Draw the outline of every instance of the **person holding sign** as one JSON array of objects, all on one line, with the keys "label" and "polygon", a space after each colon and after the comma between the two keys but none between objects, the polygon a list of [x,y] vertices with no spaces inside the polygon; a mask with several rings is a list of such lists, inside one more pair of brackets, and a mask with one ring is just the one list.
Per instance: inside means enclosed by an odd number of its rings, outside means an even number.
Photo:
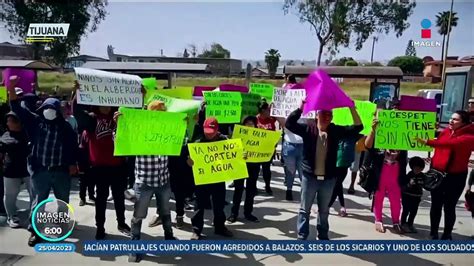
[{"label": "person holding sign", "polygon": [[[225,226],[226,217],[224,212],[226,191],[225,182],[202,185],[196,185],[195,191],[196,197],[196,203],[194,216],[192,218],[193,234],[190,240],[202,240],[202,234],[201,236],[204,224],[204,212],[209,202],[209,198],[212,197],[212,205],[214,216],[213,224],[215,229],[215,234],[227,237],[232,237],[233,233]],[[219,125],[217,119],[213,117],[210,117],[205,120],[203,124],[203,130],[204,136],[196,141],[196,143],[209,143],[223,140],[227,140],[227,138],[219,132]],[[192,167],[194,165],[194,161],[190,158],[188,160],[188,165]]]},{"label": "person holding sign", "polygon": [[430,234],[433,240],[439,238],[438,232],[443,206],[445,215],[444,232],[441,238],[442,240],[452,240],[452,232],[456,219],[456,206],[465,186],[468,172],[468,165],[471,154],[474,149],[474,126],[470,121],[469,113],[465,111],[460,110],[453,113],[449,122],[449,126],[441,132],[437,139],[429,140],[417,139],[417,141],[426,145],[434,148],[434,155],[432,159],[431,167],[439,172],[444,173],[444,177],[438,187],[431,191],[432,203],[430,213],[431,230]]},{"label": "person holding sign", "polygon": [[378,125],[378,121],[375,117],[372,124],[372,129],[365,141],[365,145],[369,150],[366,158],[363,164],[371,164],[375,175],[375,182],[374,189],[375,189],[373,210],[375,218],[375,230],[381,233],[385,233],[385,229],[382,220],[383,203],[386,194],[388,194],[390,203],[391,215],[394,231],[400,234],[403,232],[400,225],[401,201],[401,187],[405,179],[407,164],[407,151],[393,150],[382,150],[373,148],[374,146],[375,132]]},{"label": "person holding sign", "polygon": [[329,225],[328,221],[330,201],[336,181],[336,168],[338,144],[343,137],[350,136],[356,136],[364,128],[355,107],[350,108],[351,113],[354,122],[354,126],[338,126],[332,123],[332,111],[326,110],[318,110],[315,121],[316,127],[312,130],[308,124],[297,123],[303,112],[305,101],[303,101],[299,109],[292,112],[286,120],[286,127],[292,132],[302,137],[304,145],[303,150],[304,154],[302,163],[303,173],[303,178],[301,186],[301,204],[298,216],[297,228],[299,240],[306,240],[309,234],[309,224],[311,209],[315,198],[317,198],[318,210],[318,238],[321,240],[328,240]]},{"label": "person holding sign", "polygon": [[[84,105],[78,104],[75,96],[73,102],[73,110],[79,124],[79,128],[83,128],[86,132],[84,137],[88,140],[87,142],[89,154],[89,162],[90,168],[88,173],[90,178],[96,184],[97,192],[95,205],[96,213],[95,217],[97,229],[95,239],[102,240],[106,238],[105,228],[107,201],[110,189],[112,193],[117,221],[117,230],[128,237],[130,234],[130,228],[125,221],[125,197],[124,193],[127,187],[126,165],[124,157],[114,156],[114,142],[113,135],[116,129],[116,123],[113,118],[114,112],[114,108],[107,106],[91,106],[92,112],[87,111]],[[76,90],[80,87],[76,81],[75,86]]]},{"label": "person holding sign", "polygon": [[[277,129],[275,124],[277,120],[273,117],[270,116],[270,107],[268,103],[264,100],[262,100],[258,107],[259,114],[257,116],[257,127],[263,129],[275,131]],[[272,191],[270,186],[271,178],[271,172],[270,168],[271,168],[272,159],[268,162],[262,163],[261,166],[263,174],[263,178],[265,183],[265,190],[268,195],[273,195],[273,191]]]},{"label": "person holding sign", "polygon": [[[10,103],[12,111],[16,113],[25,129],[31,142],[32,150],[29,159],[29,166],[32,172],[32,182],[34,199],[30,210],[34,210],[39,203],[47,199],[52,188],[56,197],[65,202],[69,202],[71,179],[72,176],[77,174],[77,152],[78,140],[77,135],[63,117],[60,110],[60,103],[58,99],[50,98],[46,99],[37,111],[39,114],[33,113],[22,107],[20,102],[14,90],[18,80],[17,76],[11,76],[8,88]],[[29,229],[32,232],[28,242],[29,246],[33,247],[38,243],[42,242],[42,239],[35,233],[30,224]]]},{"label": "person holding sign", "polygon": [[[259,222],[258,218],[252,215],[254,200],[256,193],[257,189],[256,185],[260,169],[260,163],[250,163],[248,162],[246,163],[249,175],[248,179],[239,179],[234,181],[234,190],[232,212],[227,221],[233,223],[237,221],[240,205],[244,188],[244,181],[246,194],[244,208],[244,215],[246,220],[253,222]],[[243,121],[244,126],[257,128],[257,118],[254,116],[247,116]]]}]

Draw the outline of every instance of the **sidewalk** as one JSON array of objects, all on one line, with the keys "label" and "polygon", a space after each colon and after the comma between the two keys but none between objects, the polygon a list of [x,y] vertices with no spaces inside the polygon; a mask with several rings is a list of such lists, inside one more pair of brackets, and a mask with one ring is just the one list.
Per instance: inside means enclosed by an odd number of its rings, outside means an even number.
[{"label": "sidewalk", "polygon": [[[380,254],[376,255],[362,254],[284,254],[280,255],[238,254],[229,255],[207,254],[205,255],[191,255],[146,257],[139,265],[174,264],[191,265],[283,265],[294,263],[301,265],[414,265],[472,265],[474,255],[434,254]],[[0,265],[99,265],[128,264],[126,256],[113,256],[87,257],[82,255],[80,240],[94,240],[95,232],[94,205],[79,207],[78,186],[75,181],[71,193],[71,202],[75,210],[77,224],[73,233],[67,242],[76,243],[76,252],[63,254],[55,253],[36,254],[33,249],[27,246],[28,232],[23,229],[12,230],[0,221]],[[272,185],[274,196],[265,195],[263,179],[258,179],[259,194],[256,198],[254,214],[261,219],[261,223],[245,223],[243,219],[227,227],[235,233],[234,239],[251,240],[296,240],[296,219],[299,207],[300,185],[293,187],[295,202],[285,202],[285,188],[283,184],[283,170],[281,166],[273,166]],[[349,216],[344,218],[337,216],[338,202],[334,204],[337,210],[331,209],[330,224],[330,238],[334,240],[360,240],[365,239],[388,240],[398,240],[427,239],[429,234],[429,216],[430,198],[426,192],[415,221],[419,234],[396,235],[389,230],[384,234],[378,233],[374,230],[373,217],[370,208],[371,202],[357,185],[356,195],[345,195]],[[464,209],[463,195],[457,209],[457,219],[452,237],[456,240],[469,240],[471,232],[471,214]],[[147,217],[143,224],[143,240],[163,240],[162,227],[148,228],[148,222],[156,210],[154,201]],[[113,203],[109,201],[108,206],[106,228],[109,240],[127,239],[117,231]],[[185,221],[186,225],[183,230],[174,229],[175,236],[181,239],[189,239],[191,235],[190,218],[193,212],[186,212]],[[206,225],[204,231],[209,240],[224,239],[214,235],[210,225],[212,221],[212,210],[207,210],[206,215]],[[309,239],[315,239],[315,214],[312,215]],[[127,201],[126,212],[127,222],[130,223],[133,207],[132,203]],[[27,207],[27,195],[22,191],[20,207]],[[232,189],[227,190],[227,201],[232,202]],[[385,202],[384,213],[389,215],[388,198]],[[344,187],[346,193],[351,179],[347,176]],[[390,225],[389,216],[384,216],[386,224]],[[230,214],[230,206],[226,206],[226,214]],[[173,211],[172,216],[174,221],[175,214]]]}]

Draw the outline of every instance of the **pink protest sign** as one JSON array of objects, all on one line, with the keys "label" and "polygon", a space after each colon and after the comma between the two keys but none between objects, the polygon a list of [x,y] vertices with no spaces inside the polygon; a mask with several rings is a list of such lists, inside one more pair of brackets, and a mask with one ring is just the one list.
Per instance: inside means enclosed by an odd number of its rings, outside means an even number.
[{"label": "pink protest sign", "polygon": [[25,69],[19,68],[6,68],[2,73],[5,86],[8,86],[10,81],[9,78],[12,76],[18,76],[19,80],[17,84],[17,87],[21,88],[24,92],[25,93],[30,93],[34,90],[33,89],[32,83],[36,83],[36,75],[34,71],[32,70]]},{"label": "pink protest sign", "polygon": [[351,98],[347,96],[343,90],[333,81],[327,73],[321,70],[318,70],[311,73],[306,80],[304,84],[305,89],[307,97],[306,102],[304,109],[304,115],[311,111],[320,110],[331,110],[336,108],[345,107],[354,107],[354,103]]},{"label": "pink protest sign", "polygon": [[248,93],[249,90],[248,87],[244,86],[229,84],[222,84],[220,85],[219,86],[219,90],[222,91],[232,91],[239,92]]},{"label": "pink protest sign", "polygon": [[401,98],[400,103],[399,110],[410,111],[417,111],[432,112],[436,112],[437,110],[437,105],[435,99],[426,99],[422,97],[421,97],[402,95]]},{"label": "pink protest sign", "polygon": [[217,87],[203,86],[196,86],[194,87],[193,96],[203,96],[203,92],[206,91],[212,91]]},{"label": "pink protest sign", "polygon": [[297,84],[288,84],[283,88],[288,89],[304,89],[304,85],[300,83],[295,83]]}]

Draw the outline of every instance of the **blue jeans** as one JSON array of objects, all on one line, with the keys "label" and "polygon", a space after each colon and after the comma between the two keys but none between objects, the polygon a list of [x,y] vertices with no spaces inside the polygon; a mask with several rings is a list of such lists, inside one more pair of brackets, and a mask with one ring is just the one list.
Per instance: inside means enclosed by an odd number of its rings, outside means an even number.
[{"label": "blue jeans", "polygon": [[[31,215],[33,211],[39,203],[45,200],[49,197],[50,191],[52,188],[54,193],[55,198],[63,201],[69,203],[71,180],[67,167],[63,168],[58,168],[51,170],[44,168],[34,171],[31,180],[33,199],[31,206]],[[31,230],[31,224],[28,228]],[[31,219],[28,220],[31,222]]]},{"label": "blue jeans", "polygon": [[151,187],[145,184],[141,183],[135,183],[134,188],[135,194],[137,199],[134,206],[134,211],[132,221],[131,230],[132,236],[132,240],[140,240],[142,220],[146,218],[149,205],[154,194],[155,194],[158,206],[157,207],[162,223],[163,229],[165,233],[165,239],[173,237],[170,209],[170,205],[169,201],[171,197],[171,188],[169,183],[162,187]]},{"label": "blue jeans", "polygon": [[299,177],[301,181],[302,173],[301,162],[303,159],[303,144],[292,143],[284,141],[282,151],[284,162],[284,167],[287,190],[292,190],[294,179],[296,174],[296,170],[298,170]]},{"label": "blue jeans", "polygon": [[309,225],[311,210],[315,198],[317,199],[318,209],[318,218],[317,222],[318,238],[321,240],[328,240],[329,225],[328,221],[329,213],[329,204],[333,191],[336,182],[336,178],[327,178],[324,180],[317,180],[316,176],[310,175],[312,176],[303,175],[301,190],[301,205],[299,210],[297,223],[298,239],[307,239],[309,232]]}]

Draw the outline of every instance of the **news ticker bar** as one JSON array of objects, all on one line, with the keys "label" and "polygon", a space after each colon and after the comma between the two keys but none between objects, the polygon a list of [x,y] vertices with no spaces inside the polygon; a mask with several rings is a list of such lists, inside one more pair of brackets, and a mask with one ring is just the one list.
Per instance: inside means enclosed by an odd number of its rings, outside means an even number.
[{"label": "news ticker bar", "polygon": [[[85,255],[124,254],[134,253],[167,255],[184,254],[200,254],[204,253],[223,254],[248,253],[261,254],[304,253],[317,254],[332,254],[337,253],[352,254],[363,253],[361,254],[376,253],[464,253],[470,254],[474,253],[474,241],[452,241],[396,240],[356,240],[308,241],[286,240],[254,241],[196,241],[186,240],[166,241],[162,240],[158,241],[137,241],[127,240],[125,241],[85,241],[76,245],[81,245],[81,253]],[[75,244],[69,243],[43,243],[35,246],[36,252],[74,252],[76,248]]]}]

